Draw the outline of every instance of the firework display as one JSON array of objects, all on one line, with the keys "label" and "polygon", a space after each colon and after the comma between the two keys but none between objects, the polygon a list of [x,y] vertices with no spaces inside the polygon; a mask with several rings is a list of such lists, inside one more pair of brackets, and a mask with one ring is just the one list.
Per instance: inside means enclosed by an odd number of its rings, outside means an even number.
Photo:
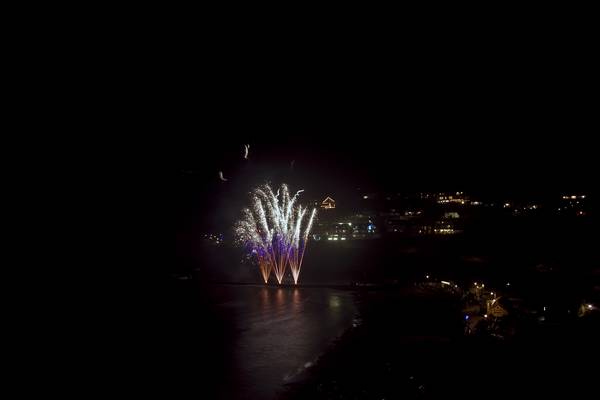
[{"label": "firework display", "polygon": [[256,258],[262,278],[266,284],[271,273],[275,275],[277,282],[281,284],[288,265],[292,273],[293,281],[297,284],[309,236],[316,214],[316,209],[313,209],[308,218],[307,208],[296,204],[299,194],[304,190],[300,190],[291,197],[287,185],[283,184],[275,194],[269,185],[262,186],[254,190],[251,195],[252,201],[251,207],[243,210],[243,216],[236,226],[236,234],[239,240],[246,245]]}]

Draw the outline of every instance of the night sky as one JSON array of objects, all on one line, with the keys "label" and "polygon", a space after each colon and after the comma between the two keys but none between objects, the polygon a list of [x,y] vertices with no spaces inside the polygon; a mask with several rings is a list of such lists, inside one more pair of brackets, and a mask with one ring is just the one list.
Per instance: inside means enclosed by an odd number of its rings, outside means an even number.
[{"label": "night sky", "polygon": [[[290,183],[292,190],[305,189],[304,200],[321,199],[330,194],[341,203],[358,198],[359,193],[373,191],[387,191],[396,192],[460,190],[485,198],[544,199],[566,192],[579,192],[588,193],[593,189],[592,146],[584,136],[575,134],[552,137],[545,132],[525,137],[522,132],[509,132],[502,129],[477,135],[465,135],[450,129],[445,133],[436,135],[398,126],[395,133],[387,135],[371,133],[365,129],[344,124],[336,130],[324,130],[321,134],[291,135],[283,134],[260,141],[261,135],[248,133],[248,141],[217,141],[208,143],[195,137],[188,137],[178,142],[177,177],[179,223],[186,224],[201,223],[210,226],[221,224],[213,219],[223,213],[230,215],[239,211],[247,200],[247,192],[258,184],[270,182],[276,185],[282,182]],[[242,159],[243,146],[246,142],[250,144],[249,160]],[[219,181],[218,172],[222,170],[227,182]]]},{"label": "night sky", "polygon": [[[212,63],[203,84],[193,81],[174,81],[182,86],[171,99],[168,112],[163,113],[165,129],[174,134],[174,173],[177,177],[176,211],[178,224],[208,223],[219,212],[238,213],[249,189],[268,180],[274,184],[288,182],[293,189],[305,188],[304,199],[321,198],[328,194],[341,199],[356,195],[357,190],[398,192],[460,190],[482,197],[537,198],[555,196],[564,192],[592,192],[595,186],[595,146],[591,135],[597,130],[595,105],[589,95],[598,82],[590,73],[593,64],[581,58],[560,59],[546,48],[546,57],[538,57],[522,46],[509,58],[487,50],[464,58],[412,58],[400,66],[397,61],[382,63],[379,57],[370,65],[366,62],[306,64],[299,61],[291,68],[278,64],[267,70],[253,64],[243,71],[230,64]],[[250,143],[250,160],[242,160],[244,143]],[[221,169],[228,181],[220,182],[217,174]]]}]

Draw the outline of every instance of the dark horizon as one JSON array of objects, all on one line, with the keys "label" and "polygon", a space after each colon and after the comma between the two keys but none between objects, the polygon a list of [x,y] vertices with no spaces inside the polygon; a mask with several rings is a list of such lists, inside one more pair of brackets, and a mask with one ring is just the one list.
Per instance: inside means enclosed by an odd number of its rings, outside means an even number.
[{"label": "dark horizon", "polygon": [[[484,200],[521,200],[550,201],[564,194],[577,193],[593,195],[591,146],[577,146],[577,151],[568,152],[569,147],[556,144],[542,148],[536,141],[523,139],[523,145],[512,150],[514,139],[502,138],[498,145],[483,149],[467,139],[444,144],[428,143],[427,138],[411,138],[404,141],[382,137],[358,136],[354,138],[343,139],[297,136],[284,143],[276,140],[255,142],[250,139],[249,159],[243,159],[245,141],[206,141],[200,136],[191,135],[176,142],[178,153],[176,168],[178,198],[176,207],[179,226],[210,221],[215,215],[223,212],[228,215],[239,213],[246,202],[250,189],[267,182],[276,185],[287,182],[292,190],[304,189],[303,202],[321,199],[328,195],[341,200],[354,201],[362,193],[376,192],[408,194],[418,192],[448,192],[461,191]],[[221,181],[218,174],[221,170],[228,181]]]}]

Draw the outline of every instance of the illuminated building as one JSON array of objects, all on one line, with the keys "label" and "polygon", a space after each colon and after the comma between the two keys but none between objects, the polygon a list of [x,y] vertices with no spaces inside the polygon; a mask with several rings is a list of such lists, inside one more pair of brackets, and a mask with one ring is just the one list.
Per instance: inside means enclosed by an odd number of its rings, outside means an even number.
[{"label": "illuminated building", "polygon": [[313,236],[316,240],[331,241],[360,240],[363,239],[370,239],[378,237],[377,228],[369,216],[357,214],[350,217],[330,223],[319,223],[314,231],[317,233]]},{"label": "illuminated building", "polygon": [[449,220],[438,220],[431,224],[425,224],[421,225],[418,229],[418,233],[421,235],[451,235],[455,234],[462,233],[462,229],[459,229],[455,223]]},{"label": "illuminated building", "polygon": [[439,193],[437,197],[437,204],[457,204],[463,205],[471,203],[469,197],[464,195],[464,192],[456,192],[452,193]]},{"label": "illuminated building", "polygon": [[586,196],[584,195],[563,195],[562,198],[564,200],[575,200],[579,199],[582,200],[586,198]]},{"label": "illuminated building", "polygon": [[446,219],[456,219],[460,218],[460,216],[458,212],[445,212],[443,218]]},{"label": "illuminated building", "polygon": [[416,208],[409,208],[402,211],[395,209],[391,209],[387,212],[382,212],[378,214],[383,231],[389,233],[405,233],[414,231],[414,227],[419,219],[423,217],[423,210]]},{"label": "illuminated building", "polygon": [[505,317],[508,313],[508,312],[505,307],[503,307],[500,300],[503,298],[499,297],[498,298],[494,298],[486,301],[486,304],[487,314],[497,318]]},{"label": "illuminated building", "polygon": [[335,200],[328,196],[321,202],[321,206],[319,206],[323,209],[335,209],[336,207]]}]

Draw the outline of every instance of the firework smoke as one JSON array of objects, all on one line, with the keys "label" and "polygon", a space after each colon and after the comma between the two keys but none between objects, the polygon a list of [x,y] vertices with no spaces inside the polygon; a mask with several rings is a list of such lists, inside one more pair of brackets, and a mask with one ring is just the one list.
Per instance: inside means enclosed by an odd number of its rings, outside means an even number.
[{"label": "firework smoke", "polygon": [[287,185],[283,184],[275,194],[269,185],[265,185],[254,190],[251,195],[253,205],[243,211],[243,218],[236,224],[236,232],[238,239],[248,246],[256,257],[263,280],[267,283],[272,271],[280,285],[282,281],[288,264],[289,264],[295,284],[297,284],[309,234],[316,214],[316,209],[312,210],[310,217],[303,228],[303,224],[307,209],[300,206],[295,206],[298,196],[303,190],[298,191],[291,197]]}]

